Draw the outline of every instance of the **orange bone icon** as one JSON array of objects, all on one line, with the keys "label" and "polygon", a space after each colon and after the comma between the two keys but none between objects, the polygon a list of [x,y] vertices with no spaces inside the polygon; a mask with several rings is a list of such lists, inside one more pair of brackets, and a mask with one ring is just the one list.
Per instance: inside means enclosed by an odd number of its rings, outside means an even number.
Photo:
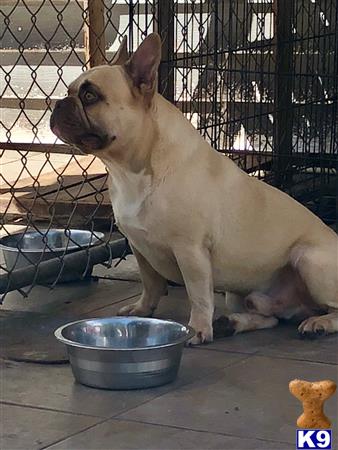
[{"label": "orange bone icon", "polygon": [[303,414],[297,418],[297,427],[305,429],[325,429],[330,428],[331,424],[330,420],[326,416],[323,411],[323,407],[324,403],[329,397],[333,395],[336,390],[336,384],[332,381],[328,380],[313,382],[309,382],[302,380],[294,379],[289,384],[289,390],[294,396],[302,402],[303,408]]}]

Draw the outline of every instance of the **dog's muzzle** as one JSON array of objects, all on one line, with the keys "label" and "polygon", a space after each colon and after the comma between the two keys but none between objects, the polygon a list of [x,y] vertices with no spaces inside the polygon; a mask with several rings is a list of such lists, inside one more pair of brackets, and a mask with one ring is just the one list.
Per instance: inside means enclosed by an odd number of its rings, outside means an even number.
[{"label": "dog's muzzle", "polygon": [[90,124],[88,120],[83,117],[84,113],[81,114],[80,106],[75,98],[70,96],[56,102],[55,106],[50,119],[50,127],[53,133],[60,139],[65,142],[76,146],[88,152],[101,149],[105,147],[109,144],[109,138],[107,135]]}]

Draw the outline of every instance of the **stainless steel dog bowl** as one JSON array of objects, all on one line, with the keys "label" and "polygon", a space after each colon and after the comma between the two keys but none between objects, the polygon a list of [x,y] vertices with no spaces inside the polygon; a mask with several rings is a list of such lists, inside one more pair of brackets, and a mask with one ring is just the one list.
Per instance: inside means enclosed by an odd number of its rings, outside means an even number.
[{"label": "stainless steel dog bowl", "polygon": [[112,317],[99,319],[82,320],[64,325],[55,331],[56,338],[67,346],[70,362],[75,379],[79,382],[89,386],[108,389],[129,389],[146,388],[165,384],[174,380],[177,374],[182,354],[183,344],[195,334],[191,328],[175,322],[149,318],[127,317]]},{"label": "stainless steel dog bowl", "polygon": [[[39,231],[30,231],[15,233],[8,236],[5,236],[0,239],[0,249],[3,252],[7,270],[18,269],[65,254],[72,253],[98,243],[104,238],[104,234],[100,232],[92,232],[84,230],[42,229]],[[68,282],[72,277],[68,272],[67,277]]]}]

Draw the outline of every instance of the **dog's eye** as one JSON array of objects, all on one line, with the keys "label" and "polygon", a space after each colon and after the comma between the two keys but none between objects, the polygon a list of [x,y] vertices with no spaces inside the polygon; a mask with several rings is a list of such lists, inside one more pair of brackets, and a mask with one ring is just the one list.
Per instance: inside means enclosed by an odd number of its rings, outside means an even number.
[{"label": "dog's eye", "polygon": [[96,101],[98,97],[97,97],[96,93],[95,93],[91,91],[85,91],[83,95],[83,99],[86,104],[88,104],[92,103]]}]

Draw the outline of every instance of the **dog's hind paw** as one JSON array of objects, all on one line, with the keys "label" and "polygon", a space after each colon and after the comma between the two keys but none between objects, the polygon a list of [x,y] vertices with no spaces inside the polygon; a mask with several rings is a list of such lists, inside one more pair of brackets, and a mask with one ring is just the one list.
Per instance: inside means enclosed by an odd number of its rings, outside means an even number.
[{"label": "dog's hind paw", "polygon": [[299,325],[298,330],[301,338],[314,339],[329,334],[331,330],[330,331],[331,325],[330,318],[324,315],[325,316],[317,316],[311,317],[305,320]]},{"label": "dog's hind paw", "polygon": [[215,339],[231,336],[236,333],[235,323],[234,321],[225,316],[221,316],[213,322],[213,334]]}]

